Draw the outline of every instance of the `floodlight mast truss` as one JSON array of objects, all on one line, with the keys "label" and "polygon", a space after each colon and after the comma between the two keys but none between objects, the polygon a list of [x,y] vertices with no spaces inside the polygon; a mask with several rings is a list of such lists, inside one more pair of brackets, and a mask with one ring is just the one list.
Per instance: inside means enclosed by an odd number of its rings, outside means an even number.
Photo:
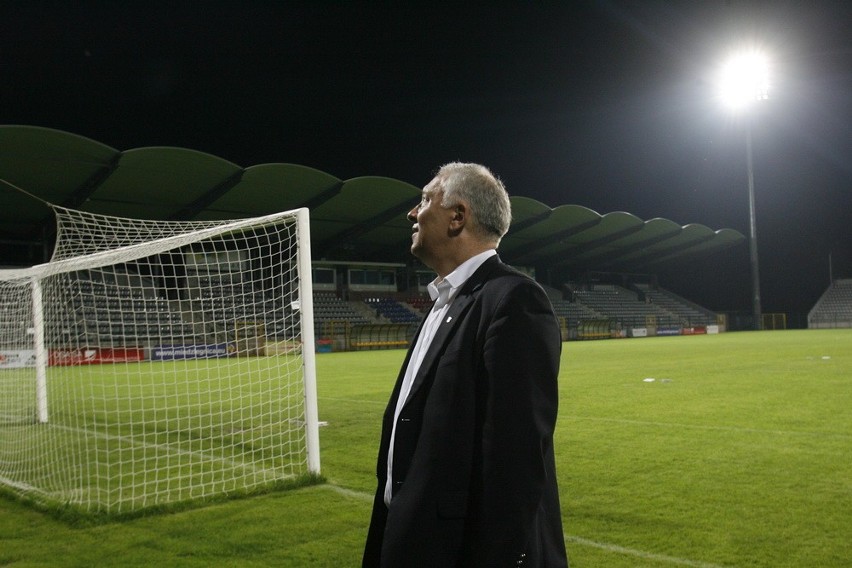
[{"label": "floodlight mast truss", "polygon": [[752,138],[752,129],[749,123],[746,128],[746,141],[749,211],[749,242],[750,264],[752,280],[752,308],[754,320],[754,329],[762,330],[762,311],[760,289],[759,264],[758,258],[755,197],[753,163]]}]

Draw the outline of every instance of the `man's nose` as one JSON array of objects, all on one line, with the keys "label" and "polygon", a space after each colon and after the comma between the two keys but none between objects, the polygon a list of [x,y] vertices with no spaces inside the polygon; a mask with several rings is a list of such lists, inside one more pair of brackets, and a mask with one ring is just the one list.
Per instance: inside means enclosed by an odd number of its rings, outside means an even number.
[{"label": "man's nose", "polygon": [[417,207],[414,207],[409,211],[407,215],[407,219],[412,222],[415,222],[417,218]]}]

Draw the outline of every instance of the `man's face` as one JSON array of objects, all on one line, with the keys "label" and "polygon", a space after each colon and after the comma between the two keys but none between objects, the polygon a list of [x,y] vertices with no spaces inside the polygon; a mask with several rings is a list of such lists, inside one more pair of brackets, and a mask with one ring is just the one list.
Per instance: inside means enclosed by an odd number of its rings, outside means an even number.
[{"label": "man's face", "polygon": [[428,266],[434,268],[436,261],[439,261],[449,242],[449,231],[454,209],[446,209],[441,206],[443,195],[439,179],[435,178],[428,184],[423,189],[421,202],[408,213],[408,219],[414,223],[412,238],[411,252]]}]

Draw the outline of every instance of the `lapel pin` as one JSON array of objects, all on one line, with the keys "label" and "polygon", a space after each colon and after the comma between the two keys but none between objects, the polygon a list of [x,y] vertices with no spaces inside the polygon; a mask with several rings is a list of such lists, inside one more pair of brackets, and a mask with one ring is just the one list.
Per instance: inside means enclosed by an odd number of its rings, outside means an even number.
[{"label": "lapel pin", "polygon": [[448,316],[445,323],[450,323],[452,319],[452,316]]}]

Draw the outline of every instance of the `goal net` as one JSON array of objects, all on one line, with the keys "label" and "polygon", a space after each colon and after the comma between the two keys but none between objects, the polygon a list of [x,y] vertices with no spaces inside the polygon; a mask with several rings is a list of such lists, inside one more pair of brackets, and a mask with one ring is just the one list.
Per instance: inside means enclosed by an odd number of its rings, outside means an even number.
[{"label": "goal net", "polygon": [[87,512],[123,513],[178,502],[257,491],[319,474],[308,211],[303,209],[250,219],[202,222],[144,221],[96,215],[57,207],[57,244],[51,262],[26,269],[0,270],[0,487],[34,501],[72,506]]}]

